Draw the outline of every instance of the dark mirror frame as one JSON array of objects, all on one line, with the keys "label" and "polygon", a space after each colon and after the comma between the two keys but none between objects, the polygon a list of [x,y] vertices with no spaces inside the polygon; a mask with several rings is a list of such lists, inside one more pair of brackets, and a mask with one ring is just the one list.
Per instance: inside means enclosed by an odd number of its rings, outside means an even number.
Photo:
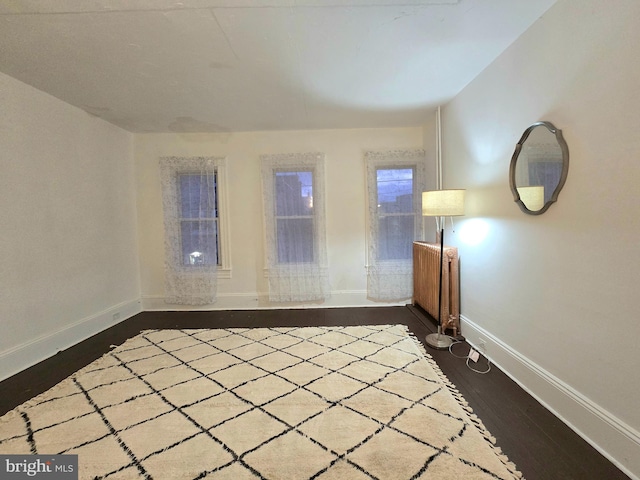
[{"label": "dark mirror frame", "polygon": [[[532,215],[539,215],[547,211],[552,204],[557,201],[558,196],[565,183],[568,174],[569,160],[569,153],[568,146],[563,137],[561,130],[556,128],[551,122],[541,121],[533,124],[525,130],[516,147],[510,163],[509,178],[510,187],[515,201],[524,213]],[[541,126],[545,127],[554,135],[562,152],[562,172],[558,183],[551,197],[540,210],[529,210],[522,201],[516,187],[516,166],[518,159],[520,153],[526,140],[534,129]]]}]

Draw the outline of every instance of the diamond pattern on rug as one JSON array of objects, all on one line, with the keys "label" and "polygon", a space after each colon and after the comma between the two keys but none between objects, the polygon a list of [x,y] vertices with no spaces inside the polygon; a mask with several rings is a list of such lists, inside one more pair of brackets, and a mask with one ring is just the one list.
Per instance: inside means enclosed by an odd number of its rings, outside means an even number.
[{"label": "diamond pattern on rug", "polygon": [[371,418],[382,424],[387,424],[402,412],[411,406],[412,402],[396,395],[391,395],[384,391],[374,387],[369,387],[346,399],[340,403],[345,406],[359,412],[367,418]]},{"label": "diamond pattern on rug", "polygon": [[149,396],[142,396],[127,402],[110,405],[104,408],[103,412],[115,430],[120,431],[129,428],[165,414],[173,410],[171,405],[164,401],[159,397],[155,395]]},{"label": "diamond pattern on rug", "polygon": [[390,424],[394,430],[400,431],[428,445],[441,450],[446,448],[449,443],[449,439],[457,437],[463,432],[464,426],[463,420],[437,411],[433,408],[427,407],[421,404],[415,404]]},{"label": "diamond pattern on rug", "polygon": [[242,363],[213,372],[206,376],[217,382],[226,389],[230,390],[239,386],[255,380],[259,378],[265,377],[268,373],[248,363]]},{"label": "diamond pattern on rug", "polygon": [[253,406],[235,395],[226,391],[221,394],[186,407],[182,409],[184,413],[194,420],[196,424],[200,425],[203,429],[208,430],[215,426],[219,425],[242,414],[253,408]]},{"label": "diamond pattern on rug", "polygon": [[331,406],[331,403],[317,395],[302,389],[297,389],[288,394],[273,401],[264,406],[263,410],[290,425],[296,426],[313,417],[319,414]]},{"label": "diamond pattern on rug", "polygon": [[304,386],[330,373],[330,371],[326,369],[306,362],[303,362],[287,368],[280,371],[280,374],[289,381],[299,386]]},{"label": "diamond pattern on rug", "polygon": [[428,396],[433,394],[443,387],[435,382],[425,382],[423,379],[402,371],[395,371],[386,376],[386,377],[376,384],[377,388],[410,400],[417,401]]},{"label": "diamond pattern on rug", "polygon": [[99,414],[94,413],[89,415],[82,415],[77,418],[59,423],[55,423],[50,426],[36,430],[33,434],[33,444],[37,445],[44,452],[51,452],[53,449],[62,453],[69,453],[74,447],[97,440],[109,434],[109,429],[103,422]]},{"label": "diamond pattern on rug", "polygon": [[296,345],[303,345],[305,340],[288,335],[277,334],[264,339],[260,342],[266,345],[282,351],[284,349],[293,347]]},{"label": "diamond pattern on rug", "polygon": [[199,369],[197,369],[192,366],[182,365],[178,365],[178,366],[167,368],[142,376],[142,378],[151,389],[156,391],[160,391],[185,382],[198,378],[202,376]]},{"label": "diamond pattern on rug", "polygon": [[220,352],[215,354],[196,359],[188,362],[189,366],[187,368],[192,372],[198,372],[206,375],[217,372],[229,367],[240,364],[244,361],[224,352]]},{"label": "diamond pattern on rug", "polygon": [[[406,435],[391,429],[385,428],[367,442],[346,457],[350,461],[375,478],[384,479],[400,478],[405,479],[415,478],[414,476],[431,456],[438,454],[438,450],[432,448]],[[456,476],[443,478],[457,478]]]},{"label": "diamond pattern on rug", "polygon": [[365,360],[352,363],[340,369],[340,373],[347,376],[365,383],[366,385],[375,383],[383,379],[387,375],[394,371],[394,369],[363,359]]},{"label": "diamond pattern on rug", "polygon": [[162,479],[167,478],[166,467],[168,463],[179,471],[182,478],[195,478],[204,472],[216,469],[229,464],[233,461],[233,455],[220,444],[209,436],[202,433],[162,452],[162,455],[153,455],[141,461],[142,465],[152,478]]},{"label": "diamond pattern on rug", "polygon": [[307,422],[300,426],[299,430],[315,440],[321,445],[331,451],[343,455],[349,450],[357,446],[367,437],[374,434],[380,427],[378,423],[373,420],[365,418],[359,413],[341,406],[336,405],[335,407],[327,409],[322,415],[318,415],[312,418]]},{"label": "diamond pattern on rug", "polygon": [[195,379],[180,383],[162,390],[162,395],[167,399],[170,404],[180,407],[193,404],[223,392],[224,388],[209,378],[203,377]]},{"label": "diamond pattern on rug", "polygon": [[96,406],[102,408],[112,405],[125,402],[130,401],[140,396],[148,395],[153,392],[145,382],[138,378],[132,377],[105,385],[101,385],[92,390],[91,397]]},{"label": "diamond pattern on rug", "polygon": [[352,355],[344,353],[338,350],[332,350],[328,352],[309,359],[312,363],[326,368],[332,370],[338,370],[359,360],[358,358]]},{"label": "diamond pattern on rug", "polygon": [[334,459],[333,455],[308,438],[295,431],[291,431],[286,434],[275,438],[246,456],[246,462],[261,474],[264,478],[277,479],[309,479],[328,465]]},{"label": "diamond pattern on rug", "polygon": [[282,351],[293,355],[304,360],[306,360],[317,357],[321,355],[330,351],[330,349],[321,345],[309,342],[304,342],[300,343],[293,344],[293,345],[282,350]]},{"label": "diamond pattern on rug", "polygon": [[251,364],[259,368],[273,373],[303,362],[303,360],[290,354],[284,353],[280,351],[276,351],[252,360]]},{"label": "diamond pattern on rug", "polygon": [[354,338],[339,331],[330,331],[317,336],[313,338],[314,342],[332,349],[338,348],[354,342]]},{"label": "diamond pattern on rug", "polygon": [[299,327],[144,331],[41,395],[0,418],[0,451],[6,453],[79,454],[80,479],[317,479],[322,480],[347,479],[514,479],[522,477],[491,442],[489,434],[404,325],[347,327]]},{"label": "diamond pattern on rug", "polygon": [[286,424],[273,418],[272,416],[257,409],[242,414],[228,421],[217,427],[211,429],[210,432],[214,437],[224,439],[229,448],[237,454],[242,455],[267,443],[287,430]]},{"label": "diamond pattern on rug", "polygon": [[346,461],[340,460],[321,473],[317,478],[319,480],[368,480],[372,478],[370,475],[357,469],[356,467]]},{"label": "diamond pattern on rug", "polygon": [[62,424],[69,420],[91,414],[95,412],[94,408],[87,403],[86,399],[79,388],[72,384],[65,390],[66,396],[62,396],[58,398],[54,398],[33,407],[31,418],[31,427],[36,430],[58,424]]},{"label": "diamond pattern on rug", "polygon": [[123,442],[139,457],[145,457],[153,453],[170,447],[189,437],[195,435],[201,431],[197,426],[192,423],[182,414],[176,411],[173,411],[152,419],[128,429],[122,430],[119,435]]},{"label": "diamond pattern on rug", "polygon": [[[86,444],[73,449],[73,453],[78,455],[79,462],[79,466],[82,470],[82,478],[100,478],[111,473],[107,478],[138,478],[138,471],[136,467],[132,465],[132,460],[114,436],[110,435],[101,439]],[[116,474],[115,471],[123,469]],[[129,464],[132,467],[126,468]]]},{"label": "diamond pattern on rug", "polygon": [[298,387],[294,384],[284,379],[274,376],[266,376],[240,386],[233,390],[236,395],[250,403],[257,406],[262,405],[286,395]]},{"label": "diamond pattern on rug", "polygon": [[232,355],[240,359],[247,361],[261,357],[275,351],[272,347],[259,343],[251,343],[237,348],[229,351]]},{"label": "diamond pattern on rug", "polygon": [[332,372],[318,379],[307,385],[306,389],[317,394],[331,402],[338,402],[349,397],[366,387],[362,382],[349,377],[340,373]]}]

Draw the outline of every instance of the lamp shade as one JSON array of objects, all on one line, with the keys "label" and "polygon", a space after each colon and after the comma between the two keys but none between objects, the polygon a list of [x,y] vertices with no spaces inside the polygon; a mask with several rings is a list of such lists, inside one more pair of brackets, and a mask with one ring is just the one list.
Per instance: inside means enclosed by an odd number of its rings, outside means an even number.
[{"label": "lamp shade", "polygon": [[531,186],[517,187],[518,192],[521,200],[529,211],[537,211],[543,208],[545,203],[544,198],[544,186],[539,185],[537,186]]},{"label": "lamp shade", "polygon": [[422,193],[422,216],[459,216],[464,215],[464,198],[465,190],[459,189],[454,190],[439,190],[427,191]]}]

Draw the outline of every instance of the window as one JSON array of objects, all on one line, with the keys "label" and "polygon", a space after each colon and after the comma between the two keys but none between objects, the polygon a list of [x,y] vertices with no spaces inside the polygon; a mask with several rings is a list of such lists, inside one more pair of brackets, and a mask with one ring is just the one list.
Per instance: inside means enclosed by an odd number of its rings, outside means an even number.
[{"label": "window", "polygon": [[375,300],[403,300],[412,296],[412,285],[413,265],[412,258],[413,242],[421,237],[422,218],[421,213],[421,194],[425,185],[425,155],[423,150],[403,150],[383,152],[366,152],[365,157],[367,173],[368,232],[367,239],[367,296]]},{"label": "window", "polygon": [[264,202],[265,229],[266,273],[269,284],[269,301],[288,302],[299,302],[324,299],[328,297],[328,290],[325,236],[324,195],[324,159],[322,154],[312,153],[298,154],[266,155],[261,156]]},{"label": "window", "polygon": [[229,258],[227,246],[223,186],[225,159],[212,157],[163,157],[160,162],[162,195],[165,233],[165,299],[167,303],[198,305],[207,304],[215,302],[219,272],[224,274],[226,278],[230,277]]}]

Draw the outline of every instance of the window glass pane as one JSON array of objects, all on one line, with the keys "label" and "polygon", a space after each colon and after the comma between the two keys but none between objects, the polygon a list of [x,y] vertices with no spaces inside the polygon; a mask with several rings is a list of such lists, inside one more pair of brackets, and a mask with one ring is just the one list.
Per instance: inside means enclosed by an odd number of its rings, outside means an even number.
[{"label": "window glass pane", "polygon": [[313,171],[275,171],[276,221],[276,235],[278,263],[305,263],[314,261],[314,244]]},{"label": "window glass pane", "polygon": [[409,213],[413,212],[413,168],[401,168],[399,169],[377,169],[378,210],[380,214],[391,213]]},{"label": "window glass pane", "polygon": [[311,171],[304,171],[282,172],[275,172],[276,206],[276,216],[292,216],[313,215],[313,179]]},{"label": "window glass pane", "polygon": [[313,227],[313,218],[280,218],[276,220],[277,234],[278,263],[289,263],[314,262]]},{"label": "window glass pane", "polygon": [[178,186],[180,198],[180,209],[181,251],[184,265],[216,265],[220,264],[217,229],[217,214],[216,177],[215,173],[179,173],[178,178]]},{"label": "window glass pane", "polygon": [[376,170],[378,209],[378,260],[389,260],[412,259],[412,243],[414,239],[414,225],[413,184],[414,168],[381,168]]},{"label": "window glass pane", "polygon": [[216,182],[215,175],[202,175],[198,173],[192,174],[179,174],[179,186],[181,205],[181,217],[186,218],[217,218],[217,206],[215,200],[215,196]]},{"label": "window glass pane", "polygon": [[216,222],[213,220],[206,220],[202,221],[194,220],[181,220],[181,236],[183,260],[183,265],[216,265],[219,263],[217,253],[218,249],[216,248],[217,236]]},{"label": "window glass pane", "polygon": [[404,216],[386,216],[379,218],[378,256],[380,260],[412,259],[412,246],[414,238],[414,216]]}]

